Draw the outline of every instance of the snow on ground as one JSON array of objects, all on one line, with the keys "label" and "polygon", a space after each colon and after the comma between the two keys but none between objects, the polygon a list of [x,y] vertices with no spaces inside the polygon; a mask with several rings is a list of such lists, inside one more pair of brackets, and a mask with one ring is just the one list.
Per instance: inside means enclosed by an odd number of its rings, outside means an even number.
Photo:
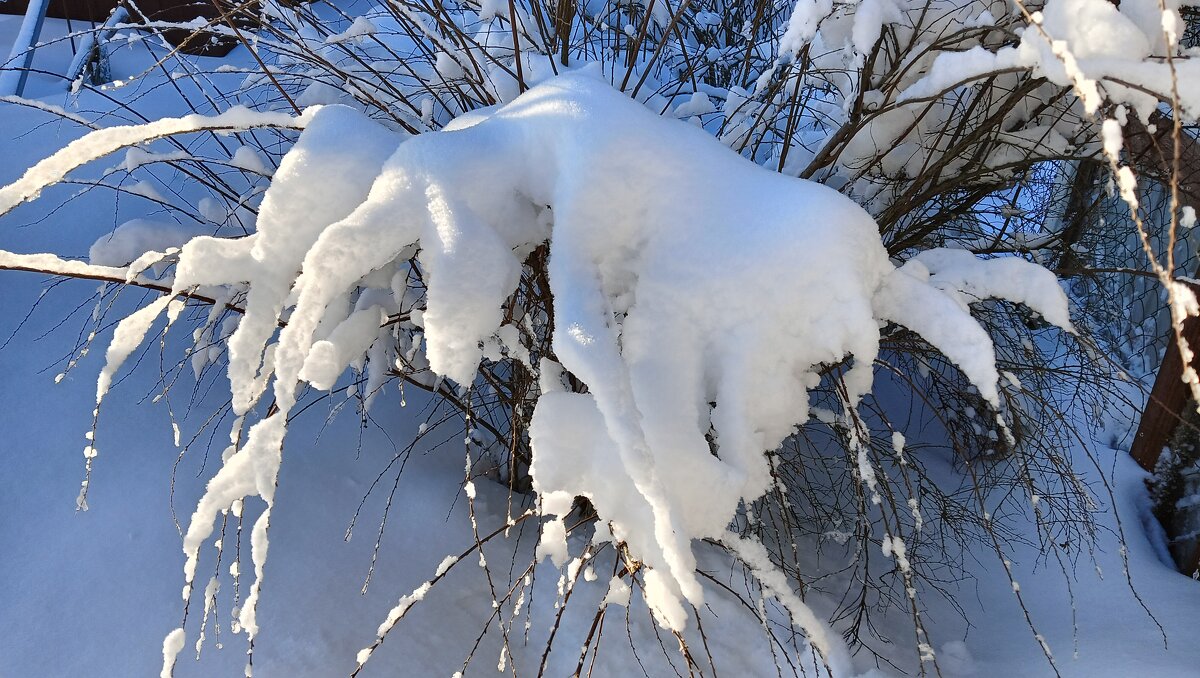
[{"label": "snow on ground", "polygon": [[[140,365],[130,379],[121,372],[101,414],[87,513],[75,509],[105,333],[88,356],[55,385],[61,357],[70,351],[95,284],[76,281],[57,286],[38,300],[46,280],[30,273],[0,273],[0,344],[9,338],[36,301],[35,312],[0,354],[0,608],[0,676],[139,676],[159,671],[163,635],[180,624],[181,535],[172,519],[173,508],[184,526],[220,451],[198,443],[171,474],[178,458],[167,401],[151,402],[159,372],[157,339],[129,360]],[[272,528],[271,547],[254,660],[258,676],[344,676],[395,602],[433,576],[446,556],[465,550],[473,541],[462,485],[462,436],[447,432],[449,443],[435,450],[418,446],[403,472],[369,592],[360,596],[386,492],[372,492],[352,540],[342,539],[361,497],[424,420],[425,401],[409,392],[404,409],[394,390],[375,404],[376,421],[360,435],[352,404],[331,424],[324,421],[335,401],[321,401],[292,423]],[[1087,470],[1089,481],[1109,477],[1128,539],[1131,570],[1137,590],[1166,630],[1169,648],[1125,585],[1116,539],[1102,537],[1098,576],[1086,554],[1077,563],[1072,611],[1061,573],[1025,547],[1009,555],[1033,618],[1066,676],[1190,676],[1200,664],[1200,647],[1191,641],[1200,604],[1200,586],[1163,564],[1147,535],[1141,473],[1124,453],[1097,447],[1100,468]],[[929,598],[931,630],[945,676],[1033,676],[1050,674],[994,554],[976,553],[963,561],[974,582],[961,586],[959,599],[974,627],[967,630],[948,607]],[[459,669],[492,604],[480,567],[467,559],[418,603],[368,665],[367,675],[448,675]],[[155,219],[153,205],[126,196],[114,211],[112,194],[93,190],[51,213],[75,188],[59,186],[0,222],[0,249],[84,257],[96,239],[129,218]],[[0,103],[0,185],[80,134],[81,127],[28,107]],[[722,625],[708,630],[717,667],[726,675],[775,675],[758,624],[734,601],[709,587],[707,599]],[[241,675],[245,637],[230,634],[229,591],[218,593],[219,637],[211,625],[201,661],[193,661],[192,634],[179,658],[176,676]],[[629,633],[657,652],[634,658],[623,641],[624,619],[613,626],[597,675],[639,675],[639,659],[650,676],[673,675],[654,639],[654,626],[635,592]],[[556,581],[542,568],[534,602],[534,624],[528,645],[508,661],[518,675],[534,675],[552,615]],[[582,601],[565,623],[549,674],[570,674],[595,606]],[[200,393],[186,418],[187,393],[171,397],[186,441],[226,392],[223,377]],[[476,507],[484,530],[504,519],[508,499],[501,487],[480,480]],[[157,115],[177,112],[177,95],[164,89],[146,93],[137,84],[119,96],[139,99],[140,109]],[[490,560],[523,567],[534,550],[533,534],[487,551]],[[34,77],[29,92],[46,104],[75,108],[53,79]],[[496,671],[501,640],[491,633],[468,674]],[[594,582],[581,582],[579,595],[597,601],[606,595],[608,577],[601,571]],[[203,587],[214,567],[215,551],[204,545],[196,585]],[[133,73],[145,60],[122,52],[114,60],[114,74]],[[700,548],[701,566],[729,576],[728,561]],[[116,303],[126,312],[150,299],[130,290]],[[13,17],[0,17],[0,45],[14,32]],[[52,49],[47,70],[64,67],[70,57]],[[107,105],[84,96],[77,107],[81,114]],[[904,637],[906,618],[888,621],[893,637]],[[62,22],[48,21],[46,35],[62,35]],[[809,600],[817,613],[828,612],[828,601]],[[874,666],[860,655],[854,668],[865,672]],[[82,304],[82,309],[58,331],[46,335]],[[166,356],[179,355],[180,345],[169,338]],[[1073,651],[1072,617],[1078,626],[1078,652]],[[912,656],[895,657],[912,669]]]},{"label": "snow on ground", "polygon": [[[1094,567],[1089,554],[1080,554],[1072,584],[1075,601],[1073,610],[1062,574],[1054,562],[1037,565],[1037,553],[1031,547],[1017,549],[1010,558],[1016,563],[1015,575],[1038,630],[1044,634],[1065,676],[1195,676],[1200,650],[1194,640],[1195,621],[1200,610],[1200,584],[1180,574],[1160,557],[1147,537],[1145,520],[1151,520],[1141,470],[1125,451],[1098,448],[1097,455],[1110,477],[1128,540],[1130,569],[1135,589],[1166,632],[1166,640],[1135,599],[1124,580],[1118,542],[1112,535],[1102,536]],[[980,676],[1045,676],[1048,670],[1031,634],[1022,624],[1019,611],[999,564],[994,557],[982,567],[972,568],[979,580],[977,605],[968,593],[962,601],[976,628],[971,630],[966,640]],[[1116,529],[1110,516],[1100,523],[1109,529]],[[1099,479],[1099,472],[1087,473],[1088,480]],[[1072,636],[1072,623],[1078,624],[1077,638]],[[1086,463],[1077,452],[1076,461]]]},{"label": "snow on ground", "polygon": [[[184,418],[188,394],[181,389],[174,403],[149,401],[158,376],[158,347],[136,352],[128,362],[141,368],[131,380],[117,376],[112,404],[104,403],[95,442],[98,450],[86,513],[75,511],[98,358],[109,334],[100,335],[97,348],[56,386],[54,378],[76,337],[70,332],[37,339],[82,303],[84,309],[68,325],[87,317],[95,282],[71,282],[50,291],[0,360],[8,377],[0,385],[4,457],[14,457],[0,482],[1,539],[21,547],[3,552],[0,579],[6,582],[0,624],[0,675],[145,675],[157,672],[163,635],[180,622],[180,540],[172,515],[185,523],[203,488],[202,471],[218,464],[219,448],[206,457],[203,439],[171,475],[179,452],[173,440],[169,407],[179,416],[183,442],[204,422],[204,410],[220,404],[225,382],[205,385],[192,409],[199,414]],[[385,497],[379,490],[372,495],[353,541],[342,539],[363,494],[392,460],[396,447],[413,437],[424,418],[421,397],[408,393],[406,410],[392,391],[376,405],[388,413],[385,431],[370,429],[360,437],[354,412],[325,428],[328,404],[320,404],[295,421],[288,452],[294,459],[281,478],[280,507],[273,520],[273,552],[283,566],[272,565],[260,617],[262,630],[254,660],[259,675],[340,675],[348,672],[395,600],[434,574],[447,555],[459,553],[473,543],[463,497],[461,444],[428,456],[419,447],[398,486],[398,498],[368,595],[360,595]],[[374,670],[402,667],[416,675],[448,675],[460,667],[490,611],[492,601],[478,567],[468,559],[402,622],[411,632],[397,632],[373,661]],[[39,203],[19,208],[7,219],[0,247],[19,252],[53,251],[81,258],[91,249],[115,256],[116,245],[96,248],[92,244],[129,218],[156,218],[153,205],[124,197],[114,212],[111,194],[90,190],[48,219],[45,214],[79,187],[51,187]],[[36,108],[4,104],[6,158],[0,179],[6,185],[40,157],[78,137],[82,128]],[[219,636],[211,625],[201,662],[193,662],[190,637],[177,665],[176,675],[237,675],[244,664],[244,637],[230,634],[229,590],[218,593]],[[3,335],[10,335],[39,297],[44,281],[39,275],[14,273],[2,281]],[[758,632],[748,639],[734,634],[713,641],[719,664],[767,672],[771,654]],[[552,604],[538,603],[528,648],[507,661],[512,666],[536,666],[555,613]],[[564,623],[562,649],[551,657],[552,672],[567,674],[575,665],[577,648],[591,621],[591,614]],[[477,502],[483,530],[505,515],[507,496],[499,487],[481,482]],[[126,93],[151,114],[161,114],[178,102],[170,90],[143,92],[137,83]],[[529,562],[536,534],[489,552],[497,562]],[[629,674],[639,661],[618,643],[605,654],[599,670]],[[78,102],[45,83],[45,103],[85,111],[105,104],[85,94]],[[492,667],[499,656],[499,638],[492,633],[479,648],[477,661]],[[643,606],[631,620],[634,636],[654,638],[653,624]],[[196,586],[202,587],[214,568],[211,546],[205,545]],[[737,602],[710,595],[712,608],[735,621]],[[669,670],[664,653],[640,658],[654,675]],[[606,595],[608,576],[578,593],[594,602]],[[117,303],[127,312],[151,298],[132,290]],[[538,598],[553,602],[557,581],[551,576],[537,586]],[[119,156],[80,170],[84,175],[120,162]],[[52,388],[44,393],[31,392],[31,383]]]}]

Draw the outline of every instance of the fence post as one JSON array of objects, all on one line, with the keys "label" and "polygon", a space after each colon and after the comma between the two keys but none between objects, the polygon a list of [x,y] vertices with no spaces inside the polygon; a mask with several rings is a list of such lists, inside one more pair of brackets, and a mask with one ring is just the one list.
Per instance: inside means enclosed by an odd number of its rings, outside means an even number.
[{"label": "fence post", "polygon": [[[1153,472],[1163,448],[1181,419],[1182,412],[1190,397],[1190,388],[1182,381],[1183,365],[1178,346],[1172,333],[1136,433],[1131,446],[1130,454],[1145,470]],[[1193,361],[1193,368],[1200,368],[1200,318],[1188,318],[1183,325],[1183,336],[1197,356]],[[1200,286],[1187,283],[1192,290],[1200,297]]]}]

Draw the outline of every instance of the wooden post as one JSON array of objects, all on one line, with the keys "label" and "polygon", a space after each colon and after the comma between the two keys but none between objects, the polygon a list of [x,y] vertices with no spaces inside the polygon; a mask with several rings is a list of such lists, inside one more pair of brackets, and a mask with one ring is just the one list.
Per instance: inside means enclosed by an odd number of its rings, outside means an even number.
[{"label": "wooden post", "polygon": [[[1179,349],[1172,331],[1166,351],[1130,450],[1131,455],[1143,469],[1153,473],[1164,447],[1180,422],[1191,397],[1190,388],[1182,380],[1183,365]],[[1170,550],[1180,571],[1191,576],[1200,566],[1200,538],[1171,543]],[[1200,318],[1193,317],[1185,320],[1182,335],[1194,353],[1192,364],[1193,369],[1200,369]],[[1193,291],[1200,295],[1200,286],[1189,284]],[[1164,525],[1170,538],[1171,525]]]},{"label": "wooden post", "polygon": [[[1130,454],[1145,470],[1153,472],[1163,448],[1181,420],[1181,416],[1190,396],[1190,388],[1182,381],[1183,365],[1177,344],[1172,333],[1155,381],[1132,444]],[[1186,319],[1183,328],[1183,336],[1196,355],[1193,359],[1192,367],[1200,372],[1200,317]],[[1200,285],[1188,285],[1200,298]]]}]

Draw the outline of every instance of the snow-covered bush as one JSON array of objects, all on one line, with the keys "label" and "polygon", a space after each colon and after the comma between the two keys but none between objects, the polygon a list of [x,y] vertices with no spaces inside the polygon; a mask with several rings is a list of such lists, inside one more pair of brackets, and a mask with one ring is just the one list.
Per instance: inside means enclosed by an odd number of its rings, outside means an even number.
[{"label": "snow-covered bush", "polygon": [[[211,306],[196,323],[191,361],[198,373],[225,353],[234,417],[221,463],[188,523],[184,540],[185,600],[192,598],[202,552],[220,521],[249,514],[254,581],[234,617],[252,642],[287,423],[307,391],[343,388],[349,368],[364,408],[395,380],[427,390],[462,413],[468,458],[466,495],[474,501],[473,463],[489,458],[495,475],[537,502],[505,523],[541,520],[537,558],[563,569],[563,607],[584,564],[606,547],[623,566],[608,594],[633,585],[691,663],[684,635],[706,601],[696,549],[718,544],[745,565],[835,675],[852,675],[851,644],[871,643],[861,617],[882,599],[911,611],[918,670],[935,661],[917,602],[962,541],[982,540],[1004,560],[1005,518],[1031,507],[1049,546],[1089,531],[1091,497],[1056,450],[1056,440],[1071,435],[1059,413],[1078,393],[1069,377],[1098,373],[1090,338],[1075,339],[1065,294],[1047,269],[1066,242],[1059,185],[1076,159],[1103,159],[1143,234],[1133,173],[1122,159],[1122,126],[1178,123],[1200,110],[1200,71],[1176,44],[1183,27],[1174,3],[1053,0],[1038,8],[992,2],[735,4],[392,3],[351,18],[335,7],[264,4],[256,44],[266,65],[241,85],[244,108],[97,129],[0,189],[0,216],[95,158],[126,149],[124,172],[204,162],[222,134],[237,133],[242,144],[219,159],[245,183],[202,174],[213,195],[194,206],[155,196],[186,225],[126,224],[94,248],[90,264],[44,255],[0,254],[0,266],[149,287],[165,294],[117,324],[97,388],[97,414],[116,373],[163,315],[169,328],[184,322],[187,299]],[[960,486],[932,478],[876,386],[922,399],[951,442]],[[824,574],[805,571],[798,538],[830,552],[857,592],[833,614],[816,611],[794,591]],[[359,667],[444,571],[401,599],[357,660]],[[166,673],[190,634],[185,623],[164,642]],[[595,533],[580,553],[566,539],[586,523]],[[895,566],[883,572],[867,563],[875,547]],[[150,152],[147,143],[166,137],[178,146],[170,153]],[[1181,296],[1171,308],[1175,326],[1193,308]],[[89,470],[104,444],[96,439],[85,450]],[[191,150],[178,139],[195,132],[205,139]]]}]

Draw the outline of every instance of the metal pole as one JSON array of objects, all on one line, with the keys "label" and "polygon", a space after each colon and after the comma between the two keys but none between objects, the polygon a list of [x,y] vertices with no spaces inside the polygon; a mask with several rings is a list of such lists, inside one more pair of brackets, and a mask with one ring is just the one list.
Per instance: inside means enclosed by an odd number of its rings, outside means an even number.
[{"label": "metal pole", "polygon": [[[130,18],[124,5],[118,5],[112,12],[109,17],[101,27],[85,35],[81,41],[80,46],[68,68],[66,76],[69,88],[73,85],[74,81],[81,77],[90,66],[98,63],[104,59],[104,44],[112,35],[116,31],[116,27]],[[93,78],[92,82],[98,84],[98,80]]]},{"label": "metal pole", "polygon": [[4,70],[0,72],[0,95],[22,95],[32,61],[35,46],[38,41],[50,0],[30,0],[20,28],[8,58],[3,65]]}]

